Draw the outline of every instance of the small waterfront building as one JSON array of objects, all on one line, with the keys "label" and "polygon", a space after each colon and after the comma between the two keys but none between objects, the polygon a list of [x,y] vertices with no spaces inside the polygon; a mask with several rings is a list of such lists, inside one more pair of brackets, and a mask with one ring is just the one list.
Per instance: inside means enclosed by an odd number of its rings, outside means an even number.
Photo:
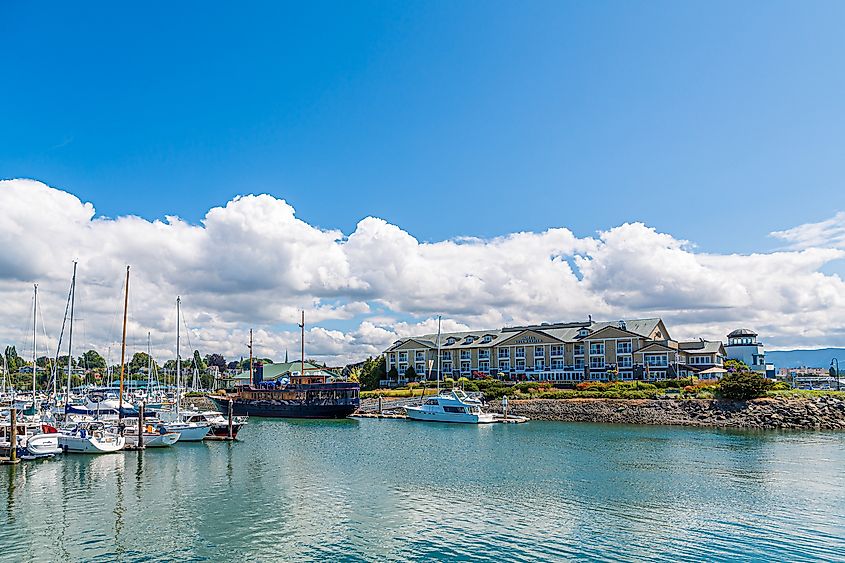
[{"label": "small waterfront building", "polygon": [[774,365],[766,365],[765,358],[764,345],[757,340],[758,334],[750,329],[742,328],[733,331],[727,335],[728,342],[725,348],[727,354],[727,358],[740,361],[746,364],[750,369],[763,375],[767,375],[771,368],[771,377],[774,377]]}]

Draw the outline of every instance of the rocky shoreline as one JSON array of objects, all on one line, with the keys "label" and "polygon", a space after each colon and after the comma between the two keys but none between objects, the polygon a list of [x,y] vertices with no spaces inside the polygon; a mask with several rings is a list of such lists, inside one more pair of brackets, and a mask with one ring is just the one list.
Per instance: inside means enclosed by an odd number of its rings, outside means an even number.
[{"label": "rocky shoreline", "polygon": [[[534,420],[628,424],[669,425],[777,429],[845,429],[845,400],[833,397],[787,398],[778,397],[754,399],[746,402],[697,399],[543,399],[511,400],[508,407],[508,414],[526,416]],[[501,405],[497,400],[486,407],[492,412],[501,412]]]}]

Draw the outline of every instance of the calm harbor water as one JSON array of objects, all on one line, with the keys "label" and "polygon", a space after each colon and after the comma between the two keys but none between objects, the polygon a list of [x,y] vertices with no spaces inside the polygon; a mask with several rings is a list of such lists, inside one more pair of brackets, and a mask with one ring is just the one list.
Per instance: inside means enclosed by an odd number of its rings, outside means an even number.
[{"label": "calm harbor water", "polygon": [[71,456],[0,469],[0,559],[20,561],[60,560],[145,561],[204,560],[220,561],[323,560],[327,561],[472,559],[494,561],[583,560],[845,560],[845,433],[763,432],[531,422],[523,425],[455,426],[388,420],[298,421],[252,419],[242,433],[243,442],[183,444],[171,449],[98,456]]}]

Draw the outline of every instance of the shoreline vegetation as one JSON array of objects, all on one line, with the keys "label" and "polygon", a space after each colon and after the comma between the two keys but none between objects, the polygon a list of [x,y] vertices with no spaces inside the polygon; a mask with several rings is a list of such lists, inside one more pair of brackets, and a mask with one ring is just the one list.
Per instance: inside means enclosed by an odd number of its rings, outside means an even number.
[{"label": "shoreline vegetation", "polygon": [[[718,380],[675,379],[648,383],[636,381],[612,382],[588,381],[563,390],[545,382],[508,383],[497,380],[444,380],[440,388],[462,387],[465,391],[481,393],[490,412],[502,413],[501,398],[508,396],[508,413],[538,420],[609,423],[782,429],[845,429],[845,391],[812,391],[792,389],[785,383],[777,383],[745,370],[737,370]],[[396,408],[423,396],[436,393],[436,388],[411,383],[406,388],[368,391],[361,392],[361,411],[377,409],[378,397],[382,397],[382,409]]]}]

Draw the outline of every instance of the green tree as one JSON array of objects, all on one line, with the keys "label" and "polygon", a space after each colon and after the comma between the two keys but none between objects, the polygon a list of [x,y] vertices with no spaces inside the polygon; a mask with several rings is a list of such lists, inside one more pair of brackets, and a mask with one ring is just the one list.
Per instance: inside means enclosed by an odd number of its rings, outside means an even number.
[{"label": "green tree", "polygon": [[[151,361],[151,357],[145,352],[137,352],[133,354],[127,368],[129,374],[142,372],[146,373]],[[152,363],[153,369],[157,369],[158,365],[153,360]]]},{"label": "green tree", "polygon": [[215,366],[219,369],[220,373],[224,373],[227,368],[227,364],[225,358],[220,354],[216,354],[205,355],[205,361],[208,367]]},{"label": "green tree", "polygon": [[[367,390],[371,390],[378,389],[380,381],[386,379],[385,360],[382,355],[376,358],[370,357],[365,360],[361,368],[361,372],[359,375],[359,379],[362,389]],[[398,378],[398,372],[394,375]]]},{"label": "green tree", "polygon": [[742,372],[734,372],[726,374],[720,381],[718,392],[719,396],[726,399],[743,401],[763,396],[773,385],[772,381],[756,373],[749,371]]},{"label": "green tree", "polygon": [[20,368],[24,365],[23,359],[18,356],[15,346],[6,346],[4,354],[5,354],[6,362],[8,373],[13,374],[18,372]]},{"label": "green tree", "polygon": [[205,372],[207,368],[207,365],[201,356],[198,350],[194,350],[193,357],[193,362],[195,367],[201,372]]},{"label": "green tree", "polygon": [[387,379],[391,381],[398,381],[399,377],[398,371],[396,368],[396,366],[392,366],[387,375]]},{"label": "green tree", "polygon": [[93,370],[101,373],[106,371],[107,368],[105,359],[96,351],[92,349],[90,349],[83,354],[78,360],[78,364],[87,370]]},{"label": "green tree", "polygon": [[417,377],[416,371],[415,370],[413,366],[409,366],[406,370],[405,375],[405,379],[409,381],[415,381]]}]

